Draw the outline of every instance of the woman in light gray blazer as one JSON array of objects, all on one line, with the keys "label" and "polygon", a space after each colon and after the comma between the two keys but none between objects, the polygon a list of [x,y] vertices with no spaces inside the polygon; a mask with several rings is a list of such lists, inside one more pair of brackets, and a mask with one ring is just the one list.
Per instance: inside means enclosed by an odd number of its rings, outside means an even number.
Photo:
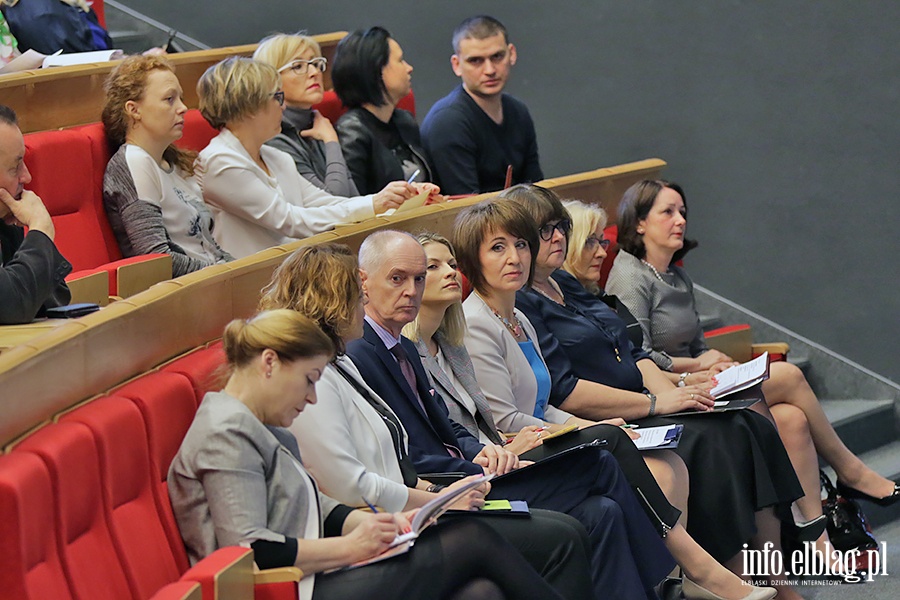
[{"label": "woman in light gray blazer", "polygon": [[360,569],[330,571],[383,554],[398,535],[409,530],[408,513],[368,513],[352,509],[320,493],[313,478],[304,469],[292,437],[285,429],[307,405],[316,403],[315,385],[336,350],[332,341],[313,321],[293,310],[266,311],[247,321],[235,320],[227,326],[223,340],[231,374],[222,392],[207,393],[168,473],[169,497],[191,561],[195,563],[218,548],[229,545],[250,545],[260,568],[296,566],[304,572],[299,591],[300,600],[362,597],[447,598],[451,599],[558,598],[554,591],[492,530],[471,519],[432,526],[419,537],[414,550]]}]

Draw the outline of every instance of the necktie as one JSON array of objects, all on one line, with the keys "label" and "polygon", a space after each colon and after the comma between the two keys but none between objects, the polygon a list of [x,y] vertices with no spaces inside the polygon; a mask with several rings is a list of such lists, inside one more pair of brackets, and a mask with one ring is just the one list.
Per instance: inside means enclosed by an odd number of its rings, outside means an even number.
[{"label": "necktie", "polygon": [[[390,351],[396,359],[401,371],[409,386],[414,396],[419,399],[416,381],[416,376],[407,354],[400,344],[397,344],[390,349]],[[421,404],[421,400],[419,400],[420,406]]]},{"label": "necktie", "polygon": [[[390,350],[396,359],[403,375],[410,387],[415,397],[426,416],[429,415],[419,394],[416,382],[416,376],[407,354],[400,344],[395,344]],[[458,458],[462,458],[462,453],[457,447],[445,443],[444,445],[450,455]]]}]

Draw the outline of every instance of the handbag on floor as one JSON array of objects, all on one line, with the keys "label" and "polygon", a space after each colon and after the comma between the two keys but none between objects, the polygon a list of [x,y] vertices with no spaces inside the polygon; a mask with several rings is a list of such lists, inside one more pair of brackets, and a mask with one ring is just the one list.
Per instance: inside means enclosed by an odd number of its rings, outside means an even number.
[{"label": "handbag on floor", "polygon": [[820,476],[821,486],[826,495],[822,500],[823,510],[827,520],[826,527],[831,544],[836,549],[843,552],[855,549],[859,551],[856,561],[856,565],[847,565],[855,569],[856,573],[868,573],[870,569],[870,556],[867,550],[872,549],[877,549],[877,542],[872,532],[871,525],[857,502],[840,494],[827,475],[820,469]]}]

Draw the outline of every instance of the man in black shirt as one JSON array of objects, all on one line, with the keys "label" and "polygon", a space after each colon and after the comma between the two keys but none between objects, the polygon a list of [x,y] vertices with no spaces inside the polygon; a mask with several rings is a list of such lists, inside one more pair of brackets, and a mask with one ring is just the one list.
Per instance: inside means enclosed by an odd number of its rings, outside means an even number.
[{"label": "man in black shirt", "polygon": [[517,57],[515,45],[509,43],[505,26],[490,16],[476,16],[464,20],[454,32],[451,66],[463,83],[432,107],[422,124],[422,139],[436,172],[437,182],[445,194],[478,193],[503,189],[507,181],[507,171],[511,170],[509,184],[537,182],[543,178],[538,156],[536,136],[532,121],[526,105],[503,91]]}]

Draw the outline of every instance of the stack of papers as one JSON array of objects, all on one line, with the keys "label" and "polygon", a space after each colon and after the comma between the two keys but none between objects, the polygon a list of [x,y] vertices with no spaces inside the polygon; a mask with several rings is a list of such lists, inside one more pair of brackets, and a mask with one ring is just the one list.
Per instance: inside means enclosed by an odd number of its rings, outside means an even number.
[{"label": "stack of papers", "polygon": [[674,424],[672,425],[642,428],[635,430],[641,436],[633,441],[639,450],[671,449],[677,447],[683,430],[683,424]]},{"label": "stack of papers", "polygon": [[768,351],[753,360],[730,368],[716,375],[717,385],[710,392],[713,397],[717,399],[749,388],[769,378],[769,360]]}]

